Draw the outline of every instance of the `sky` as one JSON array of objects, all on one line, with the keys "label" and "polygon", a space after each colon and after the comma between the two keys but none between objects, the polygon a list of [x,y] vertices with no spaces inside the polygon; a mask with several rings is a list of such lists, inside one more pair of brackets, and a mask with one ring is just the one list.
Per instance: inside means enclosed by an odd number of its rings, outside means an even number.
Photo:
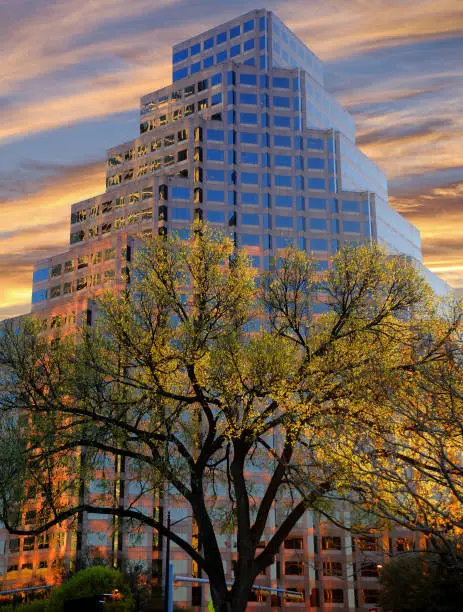
[{"label": "sky", "polygon": [[387,172],[391,204],[420,229],[425,264],[463,293],[463,1],[455,0],[269,0],[265,4],[251,5],[245,0],[0,0],[0,319],[30,311],[33,261],[67,250],[71,204],[105,191],[105,150],[137,136],[139,97],[171,82],[171,46],[254,8],[267,8],[275,12],[325,63],[327,89],[355,116],[359,147]]}]

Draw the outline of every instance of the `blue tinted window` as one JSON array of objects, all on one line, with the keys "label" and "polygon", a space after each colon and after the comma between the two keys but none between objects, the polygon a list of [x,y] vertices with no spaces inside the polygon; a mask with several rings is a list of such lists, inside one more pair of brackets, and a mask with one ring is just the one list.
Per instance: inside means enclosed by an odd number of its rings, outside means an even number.
[{"label": "blue tinted window", "polygon": [[241,132],[240,136],[241,138],[241,143],[250,144],[258,144],[258,133]]},{"label": "blue tinted window", "polygon": [[188,240],[190,237],[190,231],[186,229],[174,229],[176,230],[172,230],[172,236],[180,238],[182,240]]},{"label": "blue tinted window", "polygon": [[260,104],[261,108],[268,108],[269,104],[269,98],[268,94],[264,93],[263,93],[261,94],[260,95]]},{"label": "blue tinted window", "polygon": [[207,210],[206,213],[206,217],[207,221],[214,223],[225,223],[225,213],[222,211],[211,210]]},{"label": "blue tinted window", "polygon": [[227,51],[225,50],[217,54],[216,59],[216,63],[218,64],[226,60],[227,58]]},{"label": "blue tinted window", "polygon": [[174,64],[179,62],[182,61],[188,57],[188,49],[183,49],[173,54],[173,62]]},{"label": "blue tinted window", "polygon": [[191,220],[191,211],[189,208],[185,208],[173,207],[171,210],[171,219],[174,220],[188,221]]},{"label": "blue tinted window", "polygon": [[254,57],[252,57],[244,61],[244,64],[247,65],[255,65],[255,61]]},{"label": "blue tinted window", "polygon": [[336,171],[335,160],[334,158],[329,158],[328,161],[328,170],[330,173],[334,173]]},{"label": "blue tinted window", "polygon": [[186,77],[187,75],[188,77],[188,69],[189,68],[185,67],[173,72],[173,81],[176,81]]},{"label": "blue tinted window", "polygon": [[207,169],[207,180],[212,181],[219,181],[223,182],[225,179],[225,174],[223,170],[213,169]]},{"label": "blue tinted window", "polygon": [[269,82],[268,75],[266,74],[264,74],[260,76],[260,85],[261,89],[268,89],[268,84],[269,86],[268,80]]},{"label": "blue tinted window", "polygon": [[258,205],[259,203],[259,195],[256,193],[242,192],[241,195],[241,203],[247,205]]},{"label": "blue tinted window", "polygon": [[323,314],[329,311],[330,309],[330,305],[322,302],[317,302],[313,304],[313,313],[316,314]]},{"label": "blue tinted window", "polygon": [[280,167],[289,167],[289,169],[292,165],[292,157],[288,155],[283,155],[278,154],[274,155],[274,165]]},{"label": "blue tinted window", "polygon": [[275,238],[274,236],[275,244],[276,248],[285,248],[292,245],[294,243],[294,239],[288,237],[282,236],[276,236]]},{"label": "blue tinted window", "polygon": [[329,265],[327,260],[318,260],[317,265],[318,263],[318,269],[322,271],[326,271],[329,269]]},{"label": "blue tinted window", "polygon": [[330,211],[333,212],[339,212],[339,208],[338,201],[336,198],[334,198],[330,200]]},{"label": "blue tinted window", "polygon": [[225,195],[223,190],[207,190],[207,200],[210,202],[224,202],[225,200]]},{"label": "blue tinted window", "polygon": [[243,124],[253,125],[257,125],[257,114],[253,113],[240,113],[240,123]]},{"label": "blue tinted window", "polygon": [[242,233],[240,238],[242,246],[259,246],[260,242],[260,238],[258,235],[250,234],[246,234]]},{"label": "blue tinted window", "polygon": [[309,197],[309,209],[320,210],[325,210],[326,208],[326,200],[323,198],[317,198]]},{"label": "blue tinted window", "polygon": [[190,199],[190,189],[186,187],[173,186],[171,189],[171,195],[172,199],[186,199],[186,200]]},{"label": "blue tinted window", "polygon": [[213,106],[221,103],[222,101],[222,94],[220,91],[219,93],[213,94],[211,97],[211,106]]},{"label": "blue tinted window", "polygon": [[241,50],[241,48],[240,44],[236,45],[235,45],[230,48],[230,57],[234,57],[240,54]]},{"label": "blue tinted window", "polygon": [[303,170],[304,168],[304,159],[302,156],[298,155],[297,157],[296,155],[295,162],[296,162],[295,166],[297,170]]},{"label": "blue tinted window", "polygon": [[261,55],[259,58],[259,65],[261,70],[266,70],[267,66],[267,59],[266,55]]},{"label": "blue tinted window", "polygon": [[355,201],[344,200],[342,203],[342,208],[344,212],[353,212],[357,213],[360,212],[360,206],[359,202]]},{"label": "blue tinted window", "polygon": [[302,196],[297,196],[296,201],[297,210],[305,210],[305,198]]},{"label": "blue tinted window", "polygon": [[259,157],[258,153],[245,152],[241,152],[241,162],[244,164],[258,164],[259,162]]},{"label": "blue tinted window", "polygon": [[264,132],[261,136],[261,146],[264,147],[270,147],[270,136],[268,132]]},{"label": "blue tinted window", "polygon": [[251,85],[256,86],[257,84],[257,79],[256,75],[252,74],[240,74],[240,81],[239,79],[240,84],[247,85]]},{"label": "blue tinted window", "polygon": [[309,221],[309,228],[312,230],[326,231],[327,230],[327,226],[326,219],[320,218],[310,218]]},{"label": "blue tinted window", "polygon": [[194,45],[191,47],[190,55],[192,56],[195,55],[199,53],[201,49],[201,47],[200,43],[198,43]]},{"label": "blue tinted window", "polygon": [[308,164],[308,169],[314,169],[319,170],[317,169],[323,170],[325,165],[324,163],[324,159],[322,158],[308,158],[307,162]]},{"label": "blue tinted window", "polygon": [[219,141],[223,142],[224,140],[224,130],[217,130],[208,128],[207,131],[207,138],[208,140]]},{"label": "blue tinted window", "polygon": [[203,45],[204,50],[207,50],[213,47],[214,46],[214,42],[213,37],[210,38],[205,40],[204,43],[204,47]]},{"label": "blue tinted window", "polygon": [[269,214],[264,214],[263,217],[263,225],[264,229],[271,229],[272,227],[271,219],[271,215]]},{"label": "blue tinted window", "polygon": [[230,29],[230,39],[234,38],[240,35],[241,31],[240,25],[239,25]]},{"label": "blue tinted window", "polygon": [[268,193],[264,193],[262,199],[262,204],[263,208],[271,208],[271,195]]},{"label": "blue tinted window", "polygon": [[222,83],[222,73],[220,73],[213,75],[211,78],[211,86],[214,86],[219,84]]},{"label": "blue tinted window", "polygon": [[330,138],[328,141],[328,151],[332,153],[336,152],[335,151],[335,142],[334,138]]},{"label": "blue tinted window", "polygon": [[229,105],[233,105],[236,104],[236,94],[234,90],[228,90],[227,97],[227,101]]},{"label": "blue tinted window", "polygon": [[340,229],[339,219],[331,219],[331,232],[334,233],[339,233]]},{"label": "blue tinted window", "polygon": [[307,140],[307,147],[310,149],[323,150],[324,148],[324,141],[323,139],[309,138]]},{"label": "blue tinted window", "polygon": [[293,78],[293,91],[295,92],[299,90],[300,86],[300,81],[298,77],[294,77],[296,78]]},{"label": "blue tinted window", "polygon": [[228,163],[231,164],[236,164],[236,152],[234,149],[230,149],[229,151],[228,149]]},{"label": "blue tinted window", "polygon": [[277,96],[273,96],[273,104],[275,107],[282,108],[290,108],[290,99],[287,97]]},{"label": "blue tinted window", "polygon": [[249,257],[251,266],[257,268],[261,267],[260,266],[260,256],[254,255]]},{"label": "blue tinted window", "polygon": [[302,150],[303,148],[303,140],[302,136],[295,136],[295,148],[298,150]]},{"label": "blue tinted window", "polygon": [[43,301],[47,299],[47,289],[41,289],[32,292],[32,304],[34,304]]},{"label": "blue tinted window", "polygon": [[293,220],[291,216],[284,216],[278,215],[276,216],[275,217],[275,227],[280,228],[292,228],[293,226]]},{"label": "blue tinted window", "polygon": [[275,127],[279,127],[290,128],[291,126],[290,117],[275,115],[274,118],[274,125]]},{"label": "blue tinted window", "polygon": [[259,18],[259,29],[260,31],[264,31],[266,30],[265,17],[263,16]]},{"label": "blue tinted window", "polygon": [[271,163],[271,157],[269,153],[262,153],[262,159],[261,163],[262,167],[270,167]]},{"label": "blue tinted window", "polygon": [[282,88],[289,89],[290,87],[290,82],[289,78],[279,77],[273,77],[272,80],[272,86],[276,88]]},{"label": "blue tinted window", "polygon": [[274,145],[280,147],[291,147],[292,145],[292,140],[291,136],[278,135],[274,135]]},{"label": "blue tinted window", "polygon": [[42,268],[44,269],[39,269],[34,271],[33,276],[33,281],[34,283],[45,280],[48,278],[48,268]]},{"label": "blue tinted window", "polygon": [[291,196],[283,195],[276,195],[275,198],[275,203],[277,207],[292,207],[292,198]]},{"label": "blue tinted window", "polygon": [[323,239],[311,239],[310,242],[310,249],[316,251],[327,251],[328,249],[328,241]]},{"label": "blue tinted window", "polygon": [[332,253],[334,254],[338,251],[339,247],[339,241],[338,239],[334,239],[331,241],[331,245]]},{"label": "blue tinted window", "polygon": [[301,216],[298,216],[297,219],[297,227],[298,231],[305,231],[305,218]]},{"label": "blue tinted window", "polygon": [[241,219],[242,224],[247,225],[253,225],[258,226],[260,223],[259,214],[243,213],[242,212]]},{"label": "blue tinted window", "polygon": [[308,178],[308,188],[311,189],[325,189],[325,180],[320,178]]},{"label": "blue tinted window", "polygon": [[256,173],[241,172],[241,183],[244,184],[253,184],[257,185],[258,183],[258,174]]},{"label": "blue tinted window", "polygon": [[301,118],[298,114],[294,119],[294,129],[300,131],[302,128],[302,123]]},{"label": "blue tinted window", "polygon": [[243,32],[245,33],[254,30],[254,19],[250,19],[252,20],[245,21],[243,27]]},{"label": "blue tinted window", "polygon": [[257,103],[257,96],[256,94],[246,93],[240,93],[240,98],[239,96],[240,103],[256,105]]},{"label": "blue tinted window", "polygon": [[220,44],[225,42],[227,39],[227,34],[226,32],[222,32],[216,36],[216,44]]},{"label": "blue tinted window", "polygon": [[214,62],[214,60],[213,56],[208,56],[210,57],[205,58],[203,62],[203,64],[204,68],[208,68],[212,66]]},{"label": "blue tinted window", "polygon": [[209,149],[207,150],[206,159],[209,161],[219,161],[223,162],[224,160],[224,151],[222,150],[213,149]]},{"label": "blue tinted window", "polygon": [[344,232],[351,232],[360,233],[361,229],[360,228],[360,222],[356,221],[345,221],[347,220],[343,221],[343,228]]},{"label": "blue tinted window", "polygon": [[291,176],[281,175],[276,175],[274,176],[275,182],[275,186],[280,187],[292,187],[292,178]]},{"label": "blue tinted window", "polygon": [[299,96],[295,96],[293,100],[293,106],[294,110],[301,110],[301,103],[300,98]]},{"label": "blue tinted window", "polygon": [[304,177],[301,175],[297,175],[296,178],[296,189],[300,190],[304,190]]},{"label": "blue tinted window", "polygon": [[254,39],[250,39],[250,40],[244,42],[244,52],[254,49],[255,45],[255,43]]},{"label": "blue tinted window", "polygon": [[262,176],[262,187],[270,187],[271,185],[271,177],[270,173],[264,173]]},{"label": "blue tinted window", "polygon": [[297,240],[297,248],[300,250],[305,251],[306,249],[306,239],[303,237],[299,237]]},{"label": "blue tinted window", "polygon": [[229,191],[228,194],[228,204],[231,205],[236,205],[237,201],[236,194],[237,196],[236,191]]},{"label": "blue tinted window", "polygon": [[268,128],[269,126],[269,114],[265,112],[261,114],[261,127],[264,128]]},{"label": "blue tinted window", "polygon": [[200,72],[201,68],[201,62],[198,62],[191,65],[191,73],[192,75],[196,73]]},{"label": "blue tinted window", "polygon": [[371,237],[371,226],[370,221],[365,221],[364,224],[364,234],[369,237]]}]

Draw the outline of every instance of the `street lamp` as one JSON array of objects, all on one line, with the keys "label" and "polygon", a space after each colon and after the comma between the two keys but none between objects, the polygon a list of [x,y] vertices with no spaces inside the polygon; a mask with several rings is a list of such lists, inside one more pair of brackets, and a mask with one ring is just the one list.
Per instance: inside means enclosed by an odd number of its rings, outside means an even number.
[{"label": "street lamp", "polygon": [[187,519],[192,518],[192,516],[188,515],[172,523],[171,522],[171,514],[168,510],[167,519],[167,528],[168,532],[166,536],[167,540],[166,544],[165,567],[164,605],[164,612],[173,612],[173,568],[170,563],[170,541],[171,543],[170,532],[171,528]]}]

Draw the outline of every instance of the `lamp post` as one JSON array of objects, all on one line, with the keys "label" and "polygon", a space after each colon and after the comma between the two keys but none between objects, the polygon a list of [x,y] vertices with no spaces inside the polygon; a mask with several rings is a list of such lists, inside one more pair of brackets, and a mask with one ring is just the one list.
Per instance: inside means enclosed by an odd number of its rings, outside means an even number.
[{"label": "lamp post", "polygon": [[164,612],[173,612],[173,567],[170,563],[170,541],[171,543],[170,532],[171,528],[187,519],[192,518],[192,516],[188,515],[172,523],[170,511],[168,511],[167,518],[167,528],[168,532],[166,536],[167,541],[166,542],[165,569],[164,596]]}]

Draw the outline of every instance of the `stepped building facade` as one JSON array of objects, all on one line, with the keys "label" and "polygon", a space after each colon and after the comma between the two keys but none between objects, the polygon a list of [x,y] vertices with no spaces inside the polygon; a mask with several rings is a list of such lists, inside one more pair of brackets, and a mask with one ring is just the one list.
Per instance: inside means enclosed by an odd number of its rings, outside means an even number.
[{"label": "stepped building facade", "polygon": [[[238,247],[246,248],[256,269],[266,270],[280,250],[290,243],[315,254],[323,270],[342,242],[380,242],[391,252],[413,258],[438,293],[446,292],[446,285],[422,266],[419,231],[389,206],[387,181],[383,172],[357,148],[354,120],[325,88],[323,63],[273,14],[266,10],[255,10],[174,46],[172,84],[140,98],[140,134],[131,141],[108,150],[105,193],[72,205],[69,248],[61,254],[37,262],[33,276],[32,313],[46,322],[51,334],[58,334],[82,321],[92,322],[95,293],[104,288],[120,289],[127,282],[126,269],[141,234],[176,234],[187,238],[191,221],[201,217],[211,226],[233,235]],[[259,594],[249,609],[332,609],[349,611],[376,608],[378,567],[383,555],[414,547],[414,542],[406,532],[376,533],[354,541],[350,535],[329,524],[319,524],[307,513],[260,584],[299,591],[300,601]],[[163,541],[149,529],[120,529],[109,518],[85,513],[74,523],[37,538],[0,535],[0,584],[3,590],[43,580],[51,583],[62,564],[73,567],[99,557],[113,564],[137,564],[147,575],[162,576]],[[118,482],[122,504],[136,504],[142,511],[162,513],[162,504],[148,496],[139,498],[140,489],[126,465],[110,466]],[[201,610],[207,603],[206,585],[181,583],[174,591],[177,605]],[[174,575],[193,576],[195,568],[173,544]],[[232,536],[222,537],[230,578],[235,549]],[[193,539],[191,520],[178,523],[178,532]],[[171,501],[172,522],[185,516],[188,512]],[[97,494],[101,483],[95,479],[87,495]]]}]

